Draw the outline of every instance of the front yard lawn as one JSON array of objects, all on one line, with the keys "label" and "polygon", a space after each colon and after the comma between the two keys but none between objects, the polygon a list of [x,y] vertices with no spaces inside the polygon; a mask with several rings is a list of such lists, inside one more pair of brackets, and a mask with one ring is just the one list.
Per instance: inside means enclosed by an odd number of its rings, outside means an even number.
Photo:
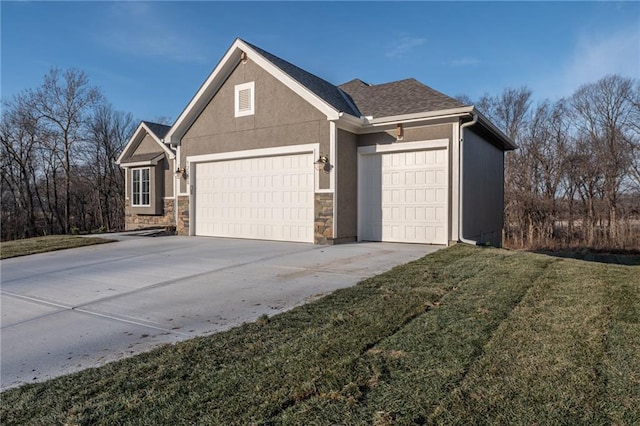
[{"label": "front yard lawn", "polygon": [[95,237],[85,237],[65,235],[55,235],[51,236],[39,237],[10,241],[0,243],[0,259],[3,259],[33,254],[66,249],[86,246],[111,242],[115,241],[113,240]]},{"label": "front yard lawn", "polygon": [[640,268],[582,261],[521,252],[456,245],[334,293],[311,304],[225,332],[161,348],[146,354],[38,384],[28,385],[2,393],[1,424],[162,424],[269,425],[274,424],[339,425],[488,424],[640,424]]}]

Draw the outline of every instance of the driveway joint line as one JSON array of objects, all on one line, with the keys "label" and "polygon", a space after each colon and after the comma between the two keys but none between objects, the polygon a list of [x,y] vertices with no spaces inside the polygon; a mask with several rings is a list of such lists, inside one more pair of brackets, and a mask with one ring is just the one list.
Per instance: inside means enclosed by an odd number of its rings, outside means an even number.
[{"label": "driveway joint line", "polygon": [[57,303],[22,295],[10,293],[3,290],[0,294],[16,298],[47,306],[57,307],[59,310],[34,317],[21,321],[7,325],[2,326],[1,329],[6,329],[34,321],[49,316],[65,312],[76,312],[104,318],[154,329],[184,336],[190,336],[190,334],[182,333],[172,329],[168,329],[120,317],[108,315],[86,309],[82,309],[83,305],[73,306],[68,306]]}]

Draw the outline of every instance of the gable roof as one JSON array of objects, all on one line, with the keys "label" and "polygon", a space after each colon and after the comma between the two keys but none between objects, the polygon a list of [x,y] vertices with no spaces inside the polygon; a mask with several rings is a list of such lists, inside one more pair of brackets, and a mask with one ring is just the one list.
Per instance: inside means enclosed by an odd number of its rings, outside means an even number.
[{"label": "gable roof", "polygon": [[349,104],[348,100],[337,87],[265,51],[237,38],[180,115],[165,137],[168,143],[179,145],[184,134],[210,101],[243,58],[243,54],[313,106],[326,115],[328,119],[338,119],[342,113],[359,115]]},{"label": "gable roof", "polygon": [[299,83],[340,112],[344,112],[357,117],[361,115],[355,106],[345,95],[340,88],[315,75],[304,70],[254,45],[242,40],[247,45],[251,47],[262,56]]},{"label": "gable roof", "polygon": [[413,78],[376,85],[370,85],[358,79],[343,84],[338,87],[348,94],[364,116],[381,117],[397,116],[409,114],[453,109],[463,107],[462,103],[427,86]]},{"label": "gable roof", "polygon": [[[442,117],[471,116],[477,112],[474,106],[464,104],[412,78],[376,85],[370,85],[358,79],[337,86],[239,38],[237,38],[185,108],[171,128],[164,135],[165,144],[180,145],[182,137],[222,86],[238,64],[247,57],[327,116],[327,120],[340,120],[346,127],[355,131],[371,126],[396,122],[437,119]],[[485,118],[481,116],[479,125],[489,128],[490,133],[511,149],[516,146],[504,134]]]},{"label": "gable roof", "polygon": [[166,125],[152,122],[148,121],[142,121],[148,128],[158,139],[162,140],[168,132],[170,130],[171,126]]},{"label": "gable roof", "polygon": [[164,138],[171,128],[170,126],[142,120],[125,146],[122,152],[116,161],[116,164],[138,163],[142,161],[154,161],[159,154],[158,153],[146,154],[133,154],[138,145],[144,138],[146,134],[150,135],[153,139],[168,156],[171,159],[175,158],[175,152],[164,142]]}]

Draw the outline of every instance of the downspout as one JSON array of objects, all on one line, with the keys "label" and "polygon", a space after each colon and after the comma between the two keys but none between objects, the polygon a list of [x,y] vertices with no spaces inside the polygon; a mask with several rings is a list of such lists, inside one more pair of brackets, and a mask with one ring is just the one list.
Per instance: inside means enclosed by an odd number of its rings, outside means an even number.
[{"label": "downspout", "polygon": [[464,154],[463,156],[464,148],[464,128],[472,126],[476,124],[478,120],[478,115],[471,111],[471,116],[473,117],[472,121],[461,124],[459,129],[459,183],[459,201],[458,212],[459,210],[458,219],[458,237],[461,242],[473,245],[479,244],[475,241],[464,238],[463,227],[463,181],[463,171],[464,169],[463,164]]}]

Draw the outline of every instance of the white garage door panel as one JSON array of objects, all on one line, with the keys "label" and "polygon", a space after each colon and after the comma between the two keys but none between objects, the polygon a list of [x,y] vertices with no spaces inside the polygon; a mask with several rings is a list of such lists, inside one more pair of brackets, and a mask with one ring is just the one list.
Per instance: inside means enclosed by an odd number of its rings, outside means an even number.
[{"label": "white garage door panel", "polygon": [[361,163],[364,175],[361,220],[361,239],[400,242],[443,244],[447,243],[446,228],[447,183],[446,166],[446,149],[375,154],[362,156]]},{"label": "white garage door panel", "polygon": [[313,204],[314,182],[313,155],[311,153],[258,158],[229,160],[198,164],[196,171],[196,204],[195,227],[196,235],[308,242],[313,242]]}]

